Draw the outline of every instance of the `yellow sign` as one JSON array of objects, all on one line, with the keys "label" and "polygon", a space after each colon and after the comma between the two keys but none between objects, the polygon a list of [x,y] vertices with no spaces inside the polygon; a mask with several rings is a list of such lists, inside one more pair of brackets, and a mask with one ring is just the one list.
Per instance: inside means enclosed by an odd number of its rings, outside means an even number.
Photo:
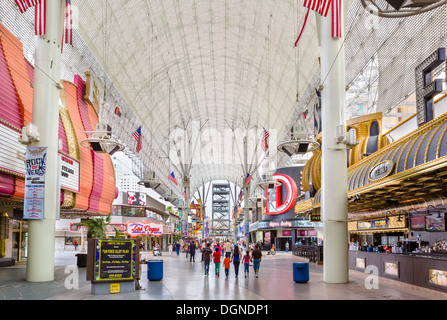
[{"label": "yellow sign", "polygon": [[110,286],[110,293],[112,294],[116,293],[120,293],[120,283],[111,283]]}]

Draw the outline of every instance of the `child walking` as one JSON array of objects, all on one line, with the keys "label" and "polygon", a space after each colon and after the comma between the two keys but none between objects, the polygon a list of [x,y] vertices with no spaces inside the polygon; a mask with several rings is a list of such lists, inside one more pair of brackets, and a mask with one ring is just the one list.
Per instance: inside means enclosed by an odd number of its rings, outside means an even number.
[{"label": "child walking", "polygon": [[226,277],[228,277],[229,273],[231,259],[230,258],[230,253],[226,253],[226,256],[223,263],[224,263],[225,273]]},{"label": "child walking", "polygon": [[215,266],[215,275],[219,277],[220,265],[221,259],[221,255],[218,247],[216,247],[215,252],[213,254],[213,259]]},{"label": "child walking", "polygon": [[250,250],[246,250],[246,253],[243,258],[244,265],[245,277],[246,278],[249,274],[250,255]]}]

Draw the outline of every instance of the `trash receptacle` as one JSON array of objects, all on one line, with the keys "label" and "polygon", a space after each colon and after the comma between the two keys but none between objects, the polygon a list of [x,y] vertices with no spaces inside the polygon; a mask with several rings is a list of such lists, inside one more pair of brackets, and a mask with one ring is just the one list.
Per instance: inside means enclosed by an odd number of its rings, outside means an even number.
[{"label": "trash receptacle", "polygon": [[305,262],[301,262],[297,263],[293,263],[293,280],[298,283],[307,283],[309,280],[309,263]]},{"label": "trash receptacle", "polygon": [[77,267],[87,267],[87,254],[79,253],[75,255],[77,258]]},{"label": "trash receptacle", "polygon": [[163,260],[151,260],[147,262],[147,269],[148,267],[147,274],[148,280],[153,281],[157,281],[162,280],[163,276]]}]

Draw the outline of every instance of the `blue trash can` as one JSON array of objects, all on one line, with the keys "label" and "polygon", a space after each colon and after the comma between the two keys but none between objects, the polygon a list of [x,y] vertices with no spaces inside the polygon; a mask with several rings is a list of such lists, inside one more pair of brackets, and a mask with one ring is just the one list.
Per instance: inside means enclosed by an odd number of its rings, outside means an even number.
[{"label": "blue trash can", "polygon": [[147,269],[148,267],[147,274],[148,280],[153,281],[158,281],[163,279],[163,260],[151,260],[147,262]]},{"label": "blue trash can", "polygon": [[297,283],[307,283],[309,280],[309,263],[305,262],[300,262],[296,263],[293,263],[293,280]]}]

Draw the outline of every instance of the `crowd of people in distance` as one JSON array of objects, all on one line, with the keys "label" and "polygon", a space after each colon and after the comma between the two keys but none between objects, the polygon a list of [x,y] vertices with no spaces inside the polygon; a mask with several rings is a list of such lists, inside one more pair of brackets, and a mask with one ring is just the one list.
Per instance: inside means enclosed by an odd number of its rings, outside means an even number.
[{"label": "crowd of people in distance", "polygon": [[196,254],[197,250],[201,255],[201,262],[203,262],[204,268],[204,275],[208,277],[210,270],[210,265],[212,261],[214,264],[214,270],[215,276],[219,277],[220,275],[221,264],[223,264],[225,275],[227,278],[230,273],[229,271],[232,263],[236,279],[239,275],[239,269],[241,264],[243,265],[245,278],[249,276],[250,267],[250,263],[252,263],[255,277],[258,278],[262,256],[261,245],[258,243],[254,244],[250,243],[248,247],[243,242],[237,243],[233,243],[228,240],[221,243],[219,241],[205,242],[198,243],[196,240],[186,241],[181,240],[174,244],[169,246],[169,250],[170,256],[175,251],[178,257],[182,251],[186,254],[187,259],[189,255],[190,262],[195,263]]}]

